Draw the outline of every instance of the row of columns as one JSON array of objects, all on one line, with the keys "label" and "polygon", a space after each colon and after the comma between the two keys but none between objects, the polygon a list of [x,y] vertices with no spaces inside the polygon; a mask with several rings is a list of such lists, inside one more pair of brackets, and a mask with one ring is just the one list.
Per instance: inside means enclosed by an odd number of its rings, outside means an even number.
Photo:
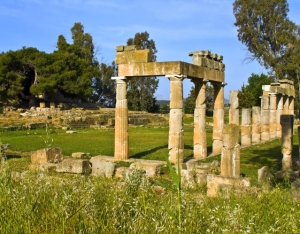
[{"label": "row of columns", "polygon": [[275,93],[269,93],[269,95],[263,95],[261,101],[261,106],[256,106],[252,107],[252,119],[251,116],[251,109],[242,109],[241,137],[241,146],[248,146],[252,144],[256,144],[261,142],[265,142],[282,136],[282,130],[280,122],[280,116],[285,115],[294,115],[294,98],[289,96]]},{"label": "row of columns", "polygon": [[[172,163],[183,162],[184,156],[184,141],[183,118],[183,80],[185,77],[181,75],[168,75],[166,76],[170,81],[170,104],[169,127],[169,137],[168,141],[169,159]],[[116,97],[115,120],[115,146],[114,157],[118,160],[125,160],[129,158],[128,116],[127,85],[127,77],[113,77],[112,79],[116,80]],[[206,106],[205,102],[206,98],[206,86],[207,80],[199,79],[194,79],[195,88],[196,104],[194,112],[194,158],[200,159],[207,157],[206,123]],[[223,144],[222,141],[222,131],[224,123],[224,88],[225,84],[220,82],[212,82],[214,87],[215,99],[213,121],[214,125],[213,130],[213,153],[221,153]]]}]

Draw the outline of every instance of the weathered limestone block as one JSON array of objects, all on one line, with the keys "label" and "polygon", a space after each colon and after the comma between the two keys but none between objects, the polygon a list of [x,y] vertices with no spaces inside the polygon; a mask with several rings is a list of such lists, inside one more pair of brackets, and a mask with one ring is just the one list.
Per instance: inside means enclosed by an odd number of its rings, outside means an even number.
[{"label": "weathered limestone block", "polygon": [[241,132],[241,145],[244,146],[250,146],[251,144],[251,109],[247,109],[243,108],[242,111],[242,115]]},{"label": "weathered limestone block", "polygon": [[194,158],[198,159],[202,159],[207,157],[207,143],[206,126],[205,119],[206,113],[206,109],[195,109],[194,114]]},{"label": "weathered limestone block", "polygon": [[224,124],[224,109],[214,109],[213,120],[213,153],[217,154],[220,153],[221,153],[223,144],[222,139],[222,131]]},{"label": "weathered limestone block", "polygon": [[237,90],[230,90],[230,97],[229,99],[230,109],[238,109],[239,107],[239,100],[238,95],[239,91]]},{"label": "weathered limestone block", "polygon": [[187,169],[188,170],[194,170],[199,169],[209,171],[211,173],[218,173],[220,170],[220,162],[216,160],[210,163],[204,163],[200,160],[195,159],[191,159],[186,163]]},{"label": "weathered limestone block", "polygon": [[281,115],[280,124],[281,122],[282,130],[282,148],[281,148],[283,156],[282,163],[282,171],[291,170],[292,164],[292,159],[293,139],[293,131],[294,119],[294,115]]},{"label": "weathered limestone block", "polygon": [[238,106],[239,108],[239,102],[238,95],[239,91],[235,90],[231,90],[230,93],[230,98],[229,102],[230,106],[229,113],[229,124],[235,124],[239,125],[239,111]]},{"label": "weathered limestone block", "polygon": [[127,89],[127,79],[124,77],[116,77],[112,79],[115,79],[117,84],[116,93],[116,97],[115,120],[115,141],[114,158],[118,160],[127,160],[129,157],[129,147],[128,124],[128,112]]},{"label": "weathered limestone block", "polygon": [[187,188],[193,188],[197,186],[202,186],[206,184],[207,182],[207,176],[209,172],[209,171],[206,170],[197,169],[193,170],[181,170],[181,181],[183,186]]},{"label": "weathered limestone block", "polygon": [[207,145],[206,124],[206,85],[207,81],[197,79],[193,79],[195,80],[192,80],[195,85],[195,94],[196,98],[195,102],[194,119],[194,148],[193,152],[194,154],[194,158],[201,159],[206,158],[207,156]]},{"label": "weathered limestone block", "polygon": [[252,111],[252,143],[260,143],[261,141],[261,108],[258,106],[253,106]]},{"label": "weathered limestone block", "polygon": [[282,171],[277,171],[275,174],[275,178],[277,179],[294,180],[300,177],[299,171],[284,171],[280,170]]},{"label": "weathered limestone block", "polygon": [[91,168],[89,160],[85,159],[73,159],[69,158],[71,159],[65,159],[60,163],[57,166],[57,167],[56,171],[62,173],[66,173],[83,174],[90,174],[91,170]]},{"label": "weathered limestone block", "polygon": [[245,188],[250,187],[250,180],[247,178],[238,178],[223,176],[221,176],[210,174],[208,175],[207,176],[207,196],[210,197],[217,197],[223,185],[228,185],[234,187]]},{"label": "weathered limestone block", "polygon": [[149,62],[149,50],[147,49],[143,50],[124,50],[123,52],[119,52],[117,53],[115,58],[116,60],[116,64],[123,64],[140,63]]},{"label": "weathered limestone block", "polygon": [[292,194],[293,198],[299,200],[300,198],[300,180],[295,180],[297,181],[292,182],[291,186],[292,192]]},{"label": "weathered limestone block", "polygon": [[95,156],[90,159],[90,163],[92,164],[92,175],[97,176],[111,178],[113,177],[115,170],[116,164],[112,162],[106,160],[101,156]]},{"label": "weathered limestone block", "polygon": [[224,126],[223,131],[223,145],[221,159],[221,175],[226,176],[240,177],[240,146],[238,142],[239,136],[239,125],[229,124]]},{"label": "weathered limestone block", "polygon": [[130,170],[129,167],[116,167],[115,172],[114,178],[115,176],[115,178],[124,179],[126,178]]},{"label": "weathered limestone block", "polygon": [[261,99],[261,141],[264,142],[269,141],[270,139],[270,105],[269,96],[265,95],[263,95]]},{"label": "weathered limestone block", "polygon": [[45,108],[46,107],[45,102],[40,102],[40,108]]},{"label": "weathered limestone block", "polygon": [[272,180],[274,179],[274,175],[270,172],[270,170],[268,166],[265,166],[259,169],[258,170],[258,184],[260,185],[265,189],[270,189],[272,185]]},{"label": "weathered limestone block", "polygon": [[76,152],[72,153],[71,157],[74,158],[78,159],[82,159],[86,157],[87,156],[86,153],[82,152]]},{"label": "weathered limestone block", "polygon": [[56,163],[61,162],[63,158],[62,155],[62,149],[60,148],[46,148],[42,149],[34,151],[31,152],[31,163],[34,164],[39,164],[52,163]]},{"label": "weathered limestone block", "polygon": [[30,171],[43,172],[49,173],[50,172],[56,172],[56,168],[57,164],[53,163],[45,163],[41,164],[30,164],[28,167],[28,168]]},{"label": "weathered limestone block", "polygon": [[137,169],[144,170],[146,172],[146,176],[151,177],[155,177],[161,174],[161,168],[162,164],[160,163],[152,162],[154,163],[148,162],[138,161],[133,163],[132,163],[129,168],[132,170],[133,169]]}]

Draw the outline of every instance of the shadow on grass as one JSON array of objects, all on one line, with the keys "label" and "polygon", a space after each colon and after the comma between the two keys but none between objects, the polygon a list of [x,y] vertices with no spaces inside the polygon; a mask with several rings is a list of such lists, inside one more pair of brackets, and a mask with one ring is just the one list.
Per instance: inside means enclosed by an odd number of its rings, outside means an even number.
[{"label": "shadow on grass", "polygon": [[13,154],[7,154],[6,157],[7,160],[17,158],[22,158],[22,156]]},{"label": "shadow on grass", "polygon": [[161,145],[163,146],[159,146],[152,149],[146,150],[147,151],[140,152],[131,156],[130,158],[133,158],[140,159],[148,155],[156,152],[160,150],[168,147],[168,145]]},{"label": "shadow on grass", "polygon": [[[242,153],[241,158],[241,163],[248,164],[256,165],[260,168],[264,166],[268,166],[270,168],[274,170],[281,170],[281,163],[283,155],[282,154],[281,150],[281,146],[275,146],[268,149],[256,149],[246,150]],[[299,158],[298,153],[299,148],[295,145],[293,145],[293,153],[292,157],[296,159],[297,158]]]}]

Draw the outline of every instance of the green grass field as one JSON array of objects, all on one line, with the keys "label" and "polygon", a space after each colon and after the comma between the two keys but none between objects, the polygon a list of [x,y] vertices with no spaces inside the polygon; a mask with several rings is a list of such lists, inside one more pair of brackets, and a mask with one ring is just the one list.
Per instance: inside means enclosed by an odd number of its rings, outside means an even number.
[{"label": "green grass field", "polygon": [[[270,192],[231,197],[231,199],[219,198],[215,199],[207,198],[205,194],[206,187],[199,187],[181,191],[181,199],[179,203],[177,193],[170,190],[154,190],[156,181],[144,178],[141,173],[122,181],[114,179],[98,178],[82,175],[59,174],[53,173],[48,174],[31,172],[21,173],[27,170],[30,160],[30,151],[52,146],[63,148],[63,154],[68,156],[77,151],[89,153],[93,156],[98,155],[113,156],[114,140],[114,129],[103,130],[85,129],[77,130],[77,134],[69,134],[60,129],[49,128],[28,131],[0,132],[1,143],[10,143],[10,149],[7,153],[7,164],[0,167],[0,233],[132,233],[300,233],[300,203],[292,198],[289,181],[284,184],[278,183]],[[168,153],[168,128],[140,127],[129,127],[130,145],[130,157],[137,158],[166,160]],[[270,142],[241,149],[241,175],[251,178],[251,185],[257,185],[257,170],[263,166],[269,166],[274,174],[279,168],[281,157],[281,141],[278,139]],[[184,130],[185,146],[185,158],[193,155],[193,129],[192,125],[186,125]],[[294,136],[294,157],[298,159],[298,138]],[[211,128],[207,128],[208,148],[211,149]],[[162,180],[172,185],[172,181],[167,171]],[[220,155],[209,157],[204,161],[220,160]],[[179,206],[181,221],[178,222]],[[15,171],[19,172],[18,177],[14,176]]]}]

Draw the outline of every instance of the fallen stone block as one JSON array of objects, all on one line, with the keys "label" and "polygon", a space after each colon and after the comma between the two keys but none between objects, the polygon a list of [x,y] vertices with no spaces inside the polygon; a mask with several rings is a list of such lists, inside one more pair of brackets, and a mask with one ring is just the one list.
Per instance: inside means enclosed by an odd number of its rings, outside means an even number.
[{"label": "fallen stone block", "polygon": [[270,171],[269,167],[265,166],[259,169],[258,170],[258,184],[262,186],[265,189],[270,189],[272,185],[272,181],[274,178],[273,174]]},{"label": "fallen stone block", "polygon": [[300,200],[300,181],[298,180],[295,181],[291,183],[292,195],[294,199]]},{"label": "fallen stone block", "polygon": [[236,187],[250,187],[250,180],[247,178],[242,178],[223,176],[211,174],[210,174],[208,175],[207,176],[207,196],[210,197],[217,197],[219,192],[220,192],[220,188],[225,187],[222,185],[228,185]]},{"label": "fallen stone block", "polygon": [[201,169],[197,169],[193,170],[181,170],[181,180],[183,187],[189,188],[193,188],[197,186],[202,186],[206,184],[207,182],[207,175],[209,172],[209,171]]},{"label": "fallen stone block", "polygon": [[95,156],[90,159],[90,163],[92,164],[92,175],[97,176],[111,178],[113,177],[115,170],[116,164],[112,162],[106,160],[101,156]]},{"label": "fallen stone block", "polygon": [[115,178],[124,179],[126,178],[130,170],[129,167],[117,167],[115,170],[115,174],[114,176]]},{"label": "fallen stone block", "polygon": [[62,149],[60,148],[46,148],[42,149],[34,151],[31,152],[31,163],[34,164],[39,164],[52,163],[56,163],[61,162],[63,158],[62,155]]},{"label": "fallen stone block", "polygon": [[82,159],[86,157],[87,156],[86,153],[82,152],[76,152],[72,153],[71,157],[74,158],[78,159]]},{"label": "fallen stone block", "polygon": [[281,180],[281,179],[294,180],[300,177],[300,175],[299,171],[277,171],[275,174],[275,178]]},{"label": "fallen stone block", "polygon": [[163,166],[159,163],[151,162],[147,161],[147,162],[140,161],[136,161],[138,162],[135,162],[130,165],[130,169],[137,169],[144,170],[146,172],[146,176],[151,177],[155,177],[159,175],[160,175],[161,170],[161,166]]},{"label": "fallen stone block", "polygon": [[70,130],[71,131],[66,131],[67,134],[76,134],[78,132],[74,131]]},{"label": "fallen stone block", "polygon": [[56,171],[62,173],[67,173],[84,174],[90,174],[91,172],[91,168],[89,160],[85,159],[73,159],[69,158],[71,159],[64,159],[61,163],[57,164],[57,168]]},{"label": "fallen stone block", "polygon": [[30,171],[41,172],[45,172],[47,173],[52,172],[56,172],[56,168],[57,164],[51,163],[46,163],[44,164],[30,164],[28,167],[28,168]]}]

